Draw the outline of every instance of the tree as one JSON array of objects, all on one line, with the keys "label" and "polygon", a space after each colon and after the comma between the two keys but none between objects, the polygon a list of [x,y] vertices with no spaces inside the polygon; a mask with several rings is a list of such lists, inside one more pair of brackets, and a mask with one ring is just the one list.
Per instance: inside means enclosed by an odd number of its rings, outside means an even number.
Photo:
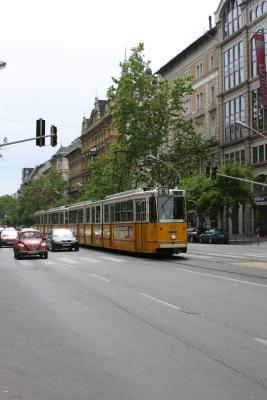
[{"label": "tree", "polygon": [[178,129],[192,132],[192,121],[186,120],[182,103],[183,96],[193,93],[190,78],[180,77],[171,82],[160,79],[152,74],[150,68],[150,62],[145,62],[143,53],[145,47],[141,42],[137,47],[133,48],[129,59],[120,64],[121,68],[121,75],[119,79],[113,78],[113,84],[108,91],[108,96],[111,101],[113,124],[119,135],[119,142],[123,148],[125,153],[116,156],[126,166],[127,188],[135,187],[140,183],[148,182],[153,185],[158,182],[168,184],[169,182],[162,181],[167,177],[174,177],[170,172],[148,159],[149,154],[157,156],[169,151],[166,147],[169,133]]},{"label": "tree", "polygon": [[0,197],[0,225],[14,225],[16,224],[16,220],[15,216],[14,211],[16,207],[16,198],[12,196],[8,195],[5,195]]},{"label": "tree", "polygon": [[[223,216],[225,211],[227,217],[233,218],[235,209],[236,210],[240,204],[244,204],[248,202],[252,202],[253,197],[250,184],[242,181],[233,180],[229,178],[225,178],[218,175],[217,179],[214,180],[202,175],[197,175],[183,180],[183,187],[187,193],[187,197],[195,202],[197,207],[197,212],[200,218],[209,218],[212,226],[216,226],[219,218],[222,226],[223,222]],[[218,173],[230,176],[252,180],[255,175],[253,168],[235,163],[230,161],[218,169]]]}]

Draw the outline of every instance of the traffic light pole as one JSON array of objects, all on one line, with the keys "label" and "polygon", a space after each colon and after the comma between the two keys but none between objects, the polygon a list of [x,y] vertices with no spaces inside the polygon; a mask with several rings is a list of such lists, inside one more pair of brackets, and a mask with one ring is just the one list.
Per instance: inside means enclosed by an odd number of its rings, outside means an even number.
[{"label": "traffic light pole", "polygon": [[[36,137],[32,138],[26,139],[10,142],[8,142],[1,144],[0,142],[0,147],[2,147],[15,144],[21,143],[34,140],[36,141]],[[46,135],[42,136],[42,138],[50,137],[54,137],[54,135]]]}]

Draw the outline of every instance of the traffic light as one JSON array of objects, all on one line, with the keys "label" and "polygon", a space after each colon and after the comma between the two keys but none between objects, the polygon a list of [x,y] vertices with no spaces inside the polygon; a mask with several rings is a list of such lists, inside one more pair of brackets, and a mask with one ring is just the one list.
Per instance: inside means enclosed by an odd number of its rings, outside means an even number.
[{"label": "traffic light", "polygon": [[52,147],[58,146],[57,145],[57,127],[53,125],[51,125],[50,132],[51,136],[50,140],[52,141],[50,142]]},{"label": "traffic light", "polygon": [[212,167],[212,171],[211,176],[212,179],[216,179],[217,175],[217,166],[213,166],[215,167]]},{"label": "traffic light", "polygon": [[40,119],[36,120],[36,145],[40,147],[45,146],[45,119],[44,121],[41,117]]}]

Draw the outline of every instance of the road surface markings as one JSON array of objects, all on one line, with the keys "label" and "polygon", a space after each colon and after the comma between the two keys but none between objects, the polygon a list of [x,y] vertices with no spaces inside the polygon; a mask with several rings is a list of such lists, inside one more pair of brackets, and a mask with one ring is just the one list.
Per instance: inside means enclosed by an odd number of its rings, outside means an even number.
[{"label": "road surface markings", "polygon": [[207,256],[194,253],[190,253],[192,252],[186,254],[186,255],[184,254],[182,255],[183,257],[186,256],[190,258],[206,259],[208,259],[212,258],[211,256]]},{"label": "road surface markings", "polygon": [[145,261],[139,261],[139,260],[136,262],[140,263],[147,264],[151,263],[148,261],[143,260]]},{"label": "road surface markings", "polygon": [[149,294],[144,293],[140,292],[139,291],[139,295],[140,295],[154,301],[169,307],[176,310],[181,310],[181,307],[177,306],[162,300],[149,295]]},{"label": "road surface markings", "polygon": [[267,346],[267,340],[259,338],[253,338],[253,340],[259,343],[263,344]]},{"label": "road surface markings", "polygon": [[71,265],[76,264],[76,265],[79,264],[81,263],[79,261],[68,258],[59,258],[59,260],[65,262],[69,264],[73,264]]},{"label": "road surface markings", "polygon": [[89,275],[98,279],[102,280],[106,282],[110,282],[110,280],[100,276],[96,274],[91,274]]},{"label": "road surface markings", "polygon": [[101,260],[91,258],[90,255],[87,257],[79,257],[79,261],[80,260],[91,263],[99,263],[100,261]]},{"label": "road surface markings", "polygon": [[[237,259],[249,257],[266,257],[266,253],[265,255],[252,254],[250,253],[236,254],[232,254],[212,253],[206,253],[205,251],[205,255],[211,256],[216,256],[227,258],[237,258]],[[200,256],[199,255],[201,254],[197,253],[192,253],[189,252],[187,253],[188,255],[192,254]]]},{"label": "road surface markings", "polygon": [[114,257],[104,256],[100,256],[100,259],[108,260],[109,261],[122,262],[126,262],[126,260],[124,259]]},{"label": "road surface markings", "polygon": [[39,260],[42,264],[49,265],[56,265],[56,262],[46,259],[41,259]]},{"label": "road surface markings", "polygon": [[199,272],[189,270],[182,268],[175,267],[173,268],[177,271],[181,271],[193,274],[206,276],[211,277],[217,279],[221,279],[225,280],[232,281],[245,284],[256,286],[265,287],[267,288],[267,284],[262,284],[254,282],[252,282],[230,278],[219,275],[212,274]]},{"label": "road surface markings", "polygon": [[233,263],[233,265],[238,265],[246,267],[262,269],[267,269],[267,262],[259,262],[247,261],[243,261],[245,262]]}]

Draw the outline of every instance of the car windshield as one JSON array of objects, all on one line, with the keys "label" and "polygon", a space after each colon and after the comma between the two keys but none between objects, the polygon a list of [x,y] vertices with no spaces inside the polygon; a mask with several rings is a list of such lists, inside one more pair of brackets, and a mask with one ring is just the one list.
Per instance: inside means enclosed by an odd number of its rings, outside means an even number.
[{"label": "car windshield", "polygon": [[57,229],[59,230],[54,230],[53,232],[53,236],[60,237],[68,236],[69,238],[69,236],[73,237],[74,236],[72,231],[68,229]]},{"label": "car windshield", "polygon": [[24,232],[20,233],[20,239],[25,239],[36,238],[40,238],[42,237],[40,232],[30,231],[26,231],[28,232]]},{"label": "car windshield", "polygon": [[183,197],[165,196],[160,196],[162,197],[158,197],[158,207],[159,219],[160,221],[173,220],[185,220],[185,214],[184,199]]}]

